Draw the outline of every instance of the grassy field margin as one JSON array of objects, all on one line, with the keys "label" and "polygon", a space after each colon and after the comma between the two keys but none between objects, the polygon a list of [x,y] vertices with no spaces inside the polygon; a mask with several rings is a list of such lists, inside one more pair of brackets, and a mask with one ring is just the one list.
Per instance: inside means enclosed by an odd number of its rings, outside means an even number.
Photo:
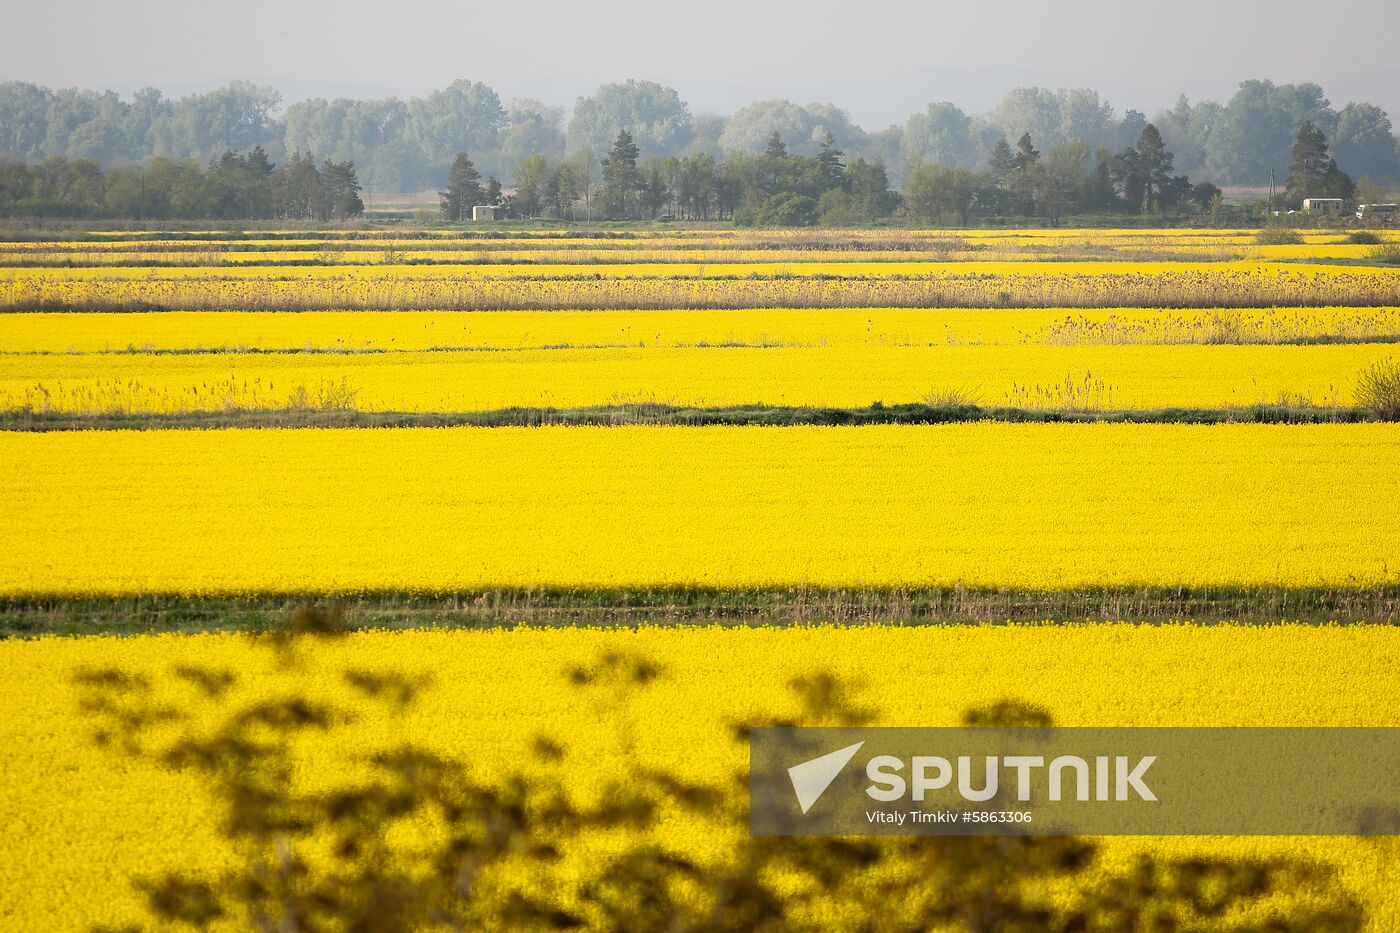
[{"label": "grassy field margin", "polygon": [[733,590],[705,588],[609,589],[590,590],[506,589],[440,594],[385,592],[340,596],[332,594],[252,595],[240,598],[163,595],[0,599],[0,638],[54,635],[180,633],[220,631],[260,632],[279,628],[296,607],[337,604],[344,612],[348,626],[358,629],[485,629],[532,625],[538,627],[676,625],[788,626],[814,623],[935,625],[1019,622],[1128,621],[1150,623],[1189,621],[1210,625],[1223,620],[1263,624],[1280,622],[1400,624],[1400,586],[1350,589],[1311,587],[1157,587],[1081,589],[1050,592],[953,588],[836,590],[818,589]]}]

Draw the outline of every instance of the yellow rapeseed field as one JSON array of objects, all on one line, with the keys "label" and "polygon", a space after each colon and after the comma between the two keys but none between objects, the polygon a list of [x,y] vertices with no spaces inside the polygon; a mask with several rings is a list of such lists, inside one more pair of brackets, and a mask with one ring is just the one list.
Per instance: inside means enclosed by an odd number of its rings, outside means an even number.
[{"label": "yellow rapeseed field", "polygon": [[[1400,726],[1400,632],[1385,624],[1100,624],[573,628],[374,631],[288,644],[233,635],[143,636],[142,622],[174,605],[177,623],[236,626],[283,601],[414,608],[413,623],[463,623],[458,605],[662,605],[685,608],[712,597],[761,612],[767,598],[830,604],[994,596],[1027,615],[1031,606],[1149,605],[1161,595],[1304,606],[1312,619],[1351,618],[1400,589],[1400,423],[1277,424],[978,423],[844,427],[243,428],[64,431],[43,413],[218,413],[231,424],[255,408],[436,412],[622,404],[859,406],[924,401],[1067,410],[1351,405],[1361,370],[1400,355],[1400,271],[1336,231],[1302,232],[1296,245],[1260,246],[1253,230],[655,230],[596,231],[109,231],[0,243],[0,409],[13,429],[0,437],[0,823],[0,929],[69,931],[143,920],[133,876],[213,874],[235,863],[208,780],[97,744],[80,672],[119,667],[201,728],[288,692],[337,705],[356,718],[290,744],[295,782],[328,792],[367,774],[366,756],[407,743],[461,762],[472,780],[498,786],[565,768],[569,797],[626,808],[628,776],[653,773],[739,797],[748,756],[743,727],[777,720],[828,725],[793,690],[798,679],[829,675],[877,725],[942,726],[1003,702],[1040,706],[1061,726]],[[1359,903],[1370,933],[1400,928],[1400,841],[1380,838],[1156,838],[1100,839],[1086,879],[1109,893],[1136,871],[1137,858],[1287,859],[1320,872],[1218,927],[1261,930],[1289,909]],[[520,891],[597,920],[585,890],[611,858],[627,852],[731,867],[749,839],[740,819],[714,806],[666,809],[640,828],[591,827],[527,872],[521,847],[473,880],[473,897],[498,905]],[[793,923],[810,930],[853,928],[852,906],[800,896],[812,880],[781,864],[772,871]],[[422,692],[399,710],[346,685],[346,670],[399,674]],[[4,639],[65,626],[121,631],[125,637]],[[886,906],[895,918],[926,880],[879,865],[902,884]],[[1028,883],[1040,903],[1072,903],[1067,883]],[[429,820],[401,828],[394,845],[418,846],[438,829]],[[619,656],[646,662],[643,680],[607,668]],[[717,893],[694,883],[687,894],[701,917]],[[198,671],[224,671],[236,687],[220,694]],[[1016,872],[1015,858],[986,860],[986,872]]]},{"label": "yellow rapeseed field", "polygon": [[[139,920],[141,899],[129,879],[176,871],[195,876],[216,872],[233,857],[216,830],[219,814],[195,778],[94,746],[72,677],[78,670],[111,666],[156,679],[183,665],[237,671],[241,682],[225,707],[287,692],[332,700],[358,714],[355,724],[324,739],[309,736],[298,749],[302,781],[314,786],[343,779],[356,757],[406,742],[461,760],[473,777],[490,783],[532,770],[537,739],[548,738],[567,750],[570,793],[587,800],[645,766],[703,784],[721,786],[746,771],[749,755],[734,726],[779,717],[807,721],[789,682],[821,671],[835,676],[881,726],[957,725],[966,710],[1007,700],[1040,705],[1063,726],[1400,726],[1397,631],[1391,627],[1062,625],[1005,627],[568,630],[366,633],[314,647],[311,666],[287,670],[239,636],[100,638],[0,642],[0,702],[11,711],[0,731],[0,923],[17,929],[66,931]],[[1103,838],[1089,878],[1130,871],[1135,856],[1291,857],[1336,869],[1336,896],[1351,895],[1364,907],[1367,931],[1391,931],[1400,921],[1394,877],[1400,870],[1400,848],[1392,838]],[[731,858],[742,826],[668,811],[644,834],[663,849],[712,865]],[[617,840],[585,836],[541,879],[505,877],[481,887],[483,898],[504,887],[535,882],[562,906],[575,900],[579,869],[617,852]],[[334,672],[354,668],[432,678],[407,715],[394,716],[351,693]],[[661,673],[645,687],[601,682],[588,694],[569,686],[568,671],[593,664],[608,652],[648,659]],[[803,918],[816,929],[839,922],[819,903]]]},{"label": "yellow rapeseed field", "polygon": [[931,262],[539,265],[224,266],[0,268],[0,307],[16,310],[151,309],[301,310],[306,309],[464,309],[840,307],[1273,307],[1299,305],[1394,306],[1400,293],[1400,268],[1269,262],[1021,262]]},{"label": "yellow rapeseed field", "polygon": [[[321,266],[287,267],[250,265],[227,268],[222,266],[128,267],[7,267],[0,270],[0,280],[9,290],[8,304],[22,299],[26,289],[41,284],[59,287],[94,281],[137,288],[161,281],[208,281],[219,282],[362,279],[377,281],[389,276],[410,281],[421,279],[541,279],[604,278],[609,279],[770,277],[774,276],[808,278],[831,277],[873,278],[886,277],[935,277],[949,272],[948,263],[919,261],[897,262],[777,262],[759,263],[652,262],[596,265],[588,262],[533,264],[398,265],[390,267]],[[1008,275],[1078,277],[1129,271],[1145,275],[1243,273],[1284,278],[1300,271],[1283,263],[1154,262],[1126,263],[1095,261],[989,261],[952,264],[954,274],[991,277]],[[1302,270],[1325,274],[1352,271],[1349,267],[1318,264]],[[1363,270],[1386,279],[1400,274],[1400,270]]]},{"label": "yellow rapeseed field", "polygon": [[[38,252],[33,250],[18,252],[0,251],[0,266],[18,263],[87,266],[117,266],[129,263],[208,266],[268,265],[300,263],[314,266],[338,264],[371,265],[426,262],[463,265],[517,263],[556,265],[568,274],[579,274],[579,266],[622,264],[645,267],[676,263],[693,270],[700,264],[754,264],[756,269],[793,263],[896,263],[1014,259],[1011,254],[978,250],[916,250],[764,248],[730,249],[719,248],[659,249],[634,246],[630,248],[593,248],[561,244],[551,249],[470,248],[466,249],[415,249],[410,245],[379,250],[360,249],[339,251],[333,243],[315,249],[147,251]],[[1340,258],[1351,255],[1364,255],[1365,247],[1303,247],[1311,258]],[[1231,258],[1245,258],[1243,249],[1230,251]]]},{"label": "yellow rapeseed field", "polygon": [[1129,239],[1118,241],[1049,242],[1001,239],[974,241],[961,235],[942,240],[912,241],[901,243],[820,241],[784,245],[769,241],[708,243],[692,241],[661,242],[652,240],[586,244],[571,241],[455,243],[340,241],[298,244],[283,242],[258,248],[258,244],[199,241],[161,246],[141,242],[119,250],[112,243],[93,250],[89,244],[0,244],[0,264],[65,266],[170,265],[215,266],[275,264],[371,264],[424,263],[639,264],[682,263],[729,264],[971,262],[1030,260],[1061,254],[1129,260],[1364,260],[1373,255],[1375,246],[1334,241],[1275,245],[1227,242],[1220,239]]},{"label": "yellow rapeseed field", "polygon": [[851,428],[516,428],[0,433],[0,594],[64,594],[443,591],[506,587],[873,587],[958,586],[1037,590],[1108,586],[1316,586],[1348,588],[1400,583],[1400,485],[1394,482],[1400,435],[1395,425],[1104,425],[977,424]]},{"label": "yellow rapeseed field", "polygon": [[610,347],[676,347],[733,344],[788,346],[1187,343],[1282,343],[1339,339],[1358,341],[1400,338],[1400,307],[1360,308],[1324,307],[1225,310],[1128,308],[934,309],[877,308],[614,311],[425,311],[407,315],[391,311],[325,312],[217,312],[179,311],[145,314],[65,312],[9,314],[0,323],[0,353],[207,350],[341,350],[516,349]]},{"label": "yellow rapeseed field", "polygon": [[[1370,364],[1399,355],[1392,344],[1216,346],[894,345],[558,348],[527,350],[378,353],[289,353],[0,355],[0,410],[143,414],[275,408],[298,404],[375,411],[452,412],[522,407],[571,408],[645,401],[698,407],[752,404],[849,407],[922,401],[951,391],[967,401],[988,406],[1074,410],[1244,407],[1283,400],[1322,406],[1350,406],[1357,373]],[[328,404],[301,401],[331,387],[338,393]]]},{"label": "yellow rapeseed field", "polygon": [[[680,227],[599,232],[513,230],[475,234],[460,230],[418,230],[404,233],[381,230],[262,231],[232,235],[225,231],[187,231],[177,235],[138,231],[93,231],[84,239],[32,239],[0,242],[0,251],[21,253],[60,252],[79,254],[87,252],[238,250],[316,248],[330,246],[383,247],[405,249],[498,247],[559,249],[572,248],[715,248],[736,249],[841,245],[855,242],[871,248],[914,245],[927,241],[960,241],[982,245],[1018,244],[1119,246],[1136,245],[1244,246],[1256,244],[1255,229],[1112,228],[900,229],[760,229]],[[1342,245],[1346,240],[1340,231],[1299,229],[1299,242],[1308,245]],[[1394,239],[1394,233],[1376,230],[1379,239]]]}]

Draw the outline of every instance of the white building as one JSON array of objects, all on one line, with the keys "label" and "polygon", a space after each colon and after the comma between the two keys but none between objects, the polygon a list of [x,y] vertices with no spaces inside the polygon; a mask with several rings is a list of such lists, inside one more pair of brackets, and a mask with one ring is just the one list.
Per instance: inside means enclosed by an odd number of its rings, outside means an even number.
[{"label": "white building", "polygon": [[1332,214],[1341,215],[1343,208],[1343,199],[1331,198],[1308,198],[1303,201],[1302,207],[1304,212],[1318,214]]}]

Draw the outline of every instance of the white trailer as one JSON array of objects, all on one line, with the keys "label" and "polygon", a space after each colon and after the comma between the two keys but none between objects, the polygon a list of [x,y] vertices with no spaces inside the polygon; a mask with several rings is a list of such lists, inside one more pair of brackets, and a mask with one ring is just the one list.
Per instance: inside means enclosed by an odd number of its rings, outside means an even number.
[{"label": "white trailer", "polygon": [[1343,200],[1336,198],[1308,198],[1303,201],[1302,207],[1304,212],[1308,213],[1328,215],[1341,215],[1343,208]]}]

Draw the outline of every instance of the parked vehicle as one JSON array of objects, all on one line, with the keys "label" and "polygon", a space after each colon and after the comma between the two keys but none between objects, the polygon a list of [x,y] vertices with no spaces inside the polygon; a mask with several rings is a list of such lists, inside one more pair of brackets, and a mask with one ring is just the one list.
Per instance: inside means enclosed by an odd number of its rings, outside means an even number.
[{"label": "parked vehicle", "polygon": [[1392,223],[1400,212],[1396,203],[1379,203],[1375,204],[1360,204],[1355,211],[1355,217],[1362,222]]}]

